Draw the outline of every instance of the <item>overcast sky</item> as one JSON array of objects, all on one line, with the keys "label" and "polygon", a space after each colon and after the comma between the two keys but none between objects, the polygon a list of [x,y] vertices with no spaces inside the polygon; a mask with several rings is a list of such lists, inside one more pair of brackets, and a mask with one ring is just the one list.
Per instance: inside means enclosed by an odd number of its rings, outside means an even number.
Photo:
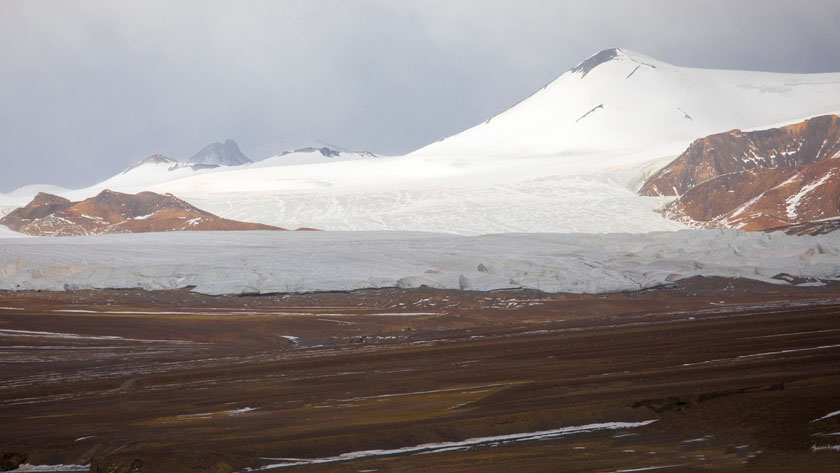
[{"label": "overcast sky", "polygon": [[789,72],[840,72],[840,3],[836,0],[569,1],[553,0],[457,0],[145,1],[0,0],[0,193],[37,182],[79,187],[93,184],[156,152],[183,160],[207,143],[232,138],[255,161],[312,140],[384,154],[404,153],[464,129],[512,105],[597,50],[622,46],[676,65]]}]

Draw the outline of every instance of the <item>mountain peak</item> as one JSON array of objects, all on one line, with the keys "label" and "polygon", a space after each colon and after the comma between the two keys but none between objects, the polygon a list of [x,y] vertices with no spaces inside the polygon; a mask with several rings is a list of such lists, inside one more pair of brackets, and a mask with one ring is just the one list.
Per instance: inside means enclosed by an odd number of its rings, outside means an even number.
[{"label": "mountain peak", "polygon": [[138,165],[148,163],[176,163],[177,161],[164,155],[160,154],[154,154],[142,160],[137,163]]},{"label": "mountain peak", "polygon": [[235,141],[231,139],[227,139],[224,143],[214,142],[204,147],[197,153],[188,159],[187,162],[198,164],[236,166],[250,163],[253,161],[243,154]]},{"label": "mountain peak", "polygon": [[610,61],[624,54],[620,48],[611,48],[602,50],[589,57],[570,70],[574,73],[578,72],[582,72],[582,77],[584,77],[592,70],[596,67],[602,64]]},{"label": "mountain peak", "polygon": [[137,162],[124,171],[123,173],[126,173],[134,169],[147,164],[177,164],[177,161],[161,154],[154,154]]},{"label": "mountain peak", "polygon": [[589,57],[570,70],[573,73],[581,73],[581,78],[585,77],[587,74],[597,67],[608,62],[626,60],[636,64],[638,66],[646,66],[653,69],[657,69],[657,65],[665,65],[659,61],[644,54],[625,49],[617,48],[611,48],[600,51]]},{"label": "mountain peak", "polygon": [[58,205],[67,203],[69,200],[65,198],[55,195],[44,192],[39,192],[34,198],[32,202],[38,205]]}]

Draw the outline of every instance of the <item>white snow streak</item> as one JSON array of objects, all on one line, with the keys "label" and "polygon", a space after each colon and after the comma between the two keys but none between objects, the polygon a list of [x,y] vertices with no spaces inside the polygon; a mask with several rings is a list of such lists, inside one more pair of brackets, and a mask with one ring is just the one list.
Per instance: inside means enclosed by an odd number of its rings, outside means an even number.
[{"label": "white snow streak", "polygon": [[630,473],[635,472],[655,470],[673,468],[684,466],[684,464],[675,464],[673,465],[666,465],[646,467],[639,468],[629,469],[614,470],[607,473]]},{"label": "white snow streak", "polygon": [[822,446],[812,445],[811,447],[811,451],[813,452],[824,451],[833,451],[840,452],[840,445],[828,445]]},{"label": "white snow streak", "polygon": [[[258,471],[262,471],[294,466],[342,462],[366,458],[425,452],[441,452],[459,448],[478,447],[503,443],[541,440],[595,431],[623,429],[641,427],[657,421],[649,420],[640,422],[617,422],[601,423],[567,427],[551,430],[486,437],[473,438],[461,441],[423,444],[419,445],[394,449],[380,449],[351,452],[332,457],[309,459],[281,458],[284,462],[262,466]],[[250,468],[244,471],[255,471]]]},{"label": "white snow streak", "polygon": [[840,347],[840,343],[833,345],[828,345],[813,347],[794,349],[789,349],[738,356],[733,358],[717,359],[682,364],[681,366],[686,367],[707,364],[734,361],[738,361],[755,358],[784,354],[831,349]]},{"label": "white snow streak", "polygon": [[811,420],[812,423],[815,422],[830,418],[835,416],[840,415],[840,410],[836,411],[835,411],[828,414],[812,421]]},{"label": "white snow streak", "polygon": [[65,465],[61,464],[53,465],[43,465],[21,464],[18,468],[12,471],[19,472],[39,472],[43,473],[54,472],[88,472],[90,468],[90,465]]},{"label": "white snow streak", "polygon": [[802,187],[798,193],[790,197],[786,201],[786,212],[788,217],[792,219],[797,218],[797,208],[800,204],[802,198],[826,182],[829,178],[833,176],[833,171],[827,173],[818,180]]}]

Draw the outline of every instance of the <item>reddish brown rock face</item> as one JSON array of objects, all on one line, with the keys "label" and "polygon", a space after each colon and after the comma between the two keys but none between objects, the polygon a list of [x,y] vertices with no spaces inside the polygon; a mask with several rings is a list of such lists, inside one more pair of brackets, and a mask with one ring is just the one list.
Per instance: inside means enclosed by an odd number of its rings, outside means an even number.
[{"label": "reddish brown rock face", "polygon": [[640,190],[640,194],[674,196],[679,197],[665,209],[665,216],[701,228],[730,227],[748,230],[763,230],[800,224],[840,216],[840,160],[834,159],[840,157],[840,117],[834,115],[814,118],[794,125],[755,132],[734,131],[713,135],[696,141],[677,159],[648,180]]},{"label": "reddish brown rock face", "polygon": [[97,234],[181,231],[258,230],[285,230],[274,226],[224,219],[195,207],[169,194],[162,195],[151,192],[142,192],[135,195],[104,190],[96,196],[79,202],[72,202],[64,198],[40,192],[28,206],[17,209],[0,219],[0,223],[16,231],[36,236],[71,236]]}]

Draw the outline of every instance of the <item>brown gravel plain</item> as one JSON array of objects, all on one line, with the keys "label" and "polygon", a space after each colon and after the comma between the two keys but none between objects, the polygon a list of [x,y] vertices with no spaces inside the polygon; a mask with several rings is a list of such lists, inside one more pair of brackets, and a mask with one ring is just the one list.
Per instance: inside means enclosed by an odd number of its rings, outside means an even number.
[{"label": "brown gravel plain", "polygon": [[337,293],[210,298],[185,291],[142,291],[0,292],[0,471],[22,463],[88,465],[91,472],[341,471],[606,472],[659,471],[840,472],[840,415],[825,417],[840,410],[840,286],[792,287],[737,280],[695,278],[658,290],[606,295],[553,295],[528,291],[479,292],[387,289]]}]

